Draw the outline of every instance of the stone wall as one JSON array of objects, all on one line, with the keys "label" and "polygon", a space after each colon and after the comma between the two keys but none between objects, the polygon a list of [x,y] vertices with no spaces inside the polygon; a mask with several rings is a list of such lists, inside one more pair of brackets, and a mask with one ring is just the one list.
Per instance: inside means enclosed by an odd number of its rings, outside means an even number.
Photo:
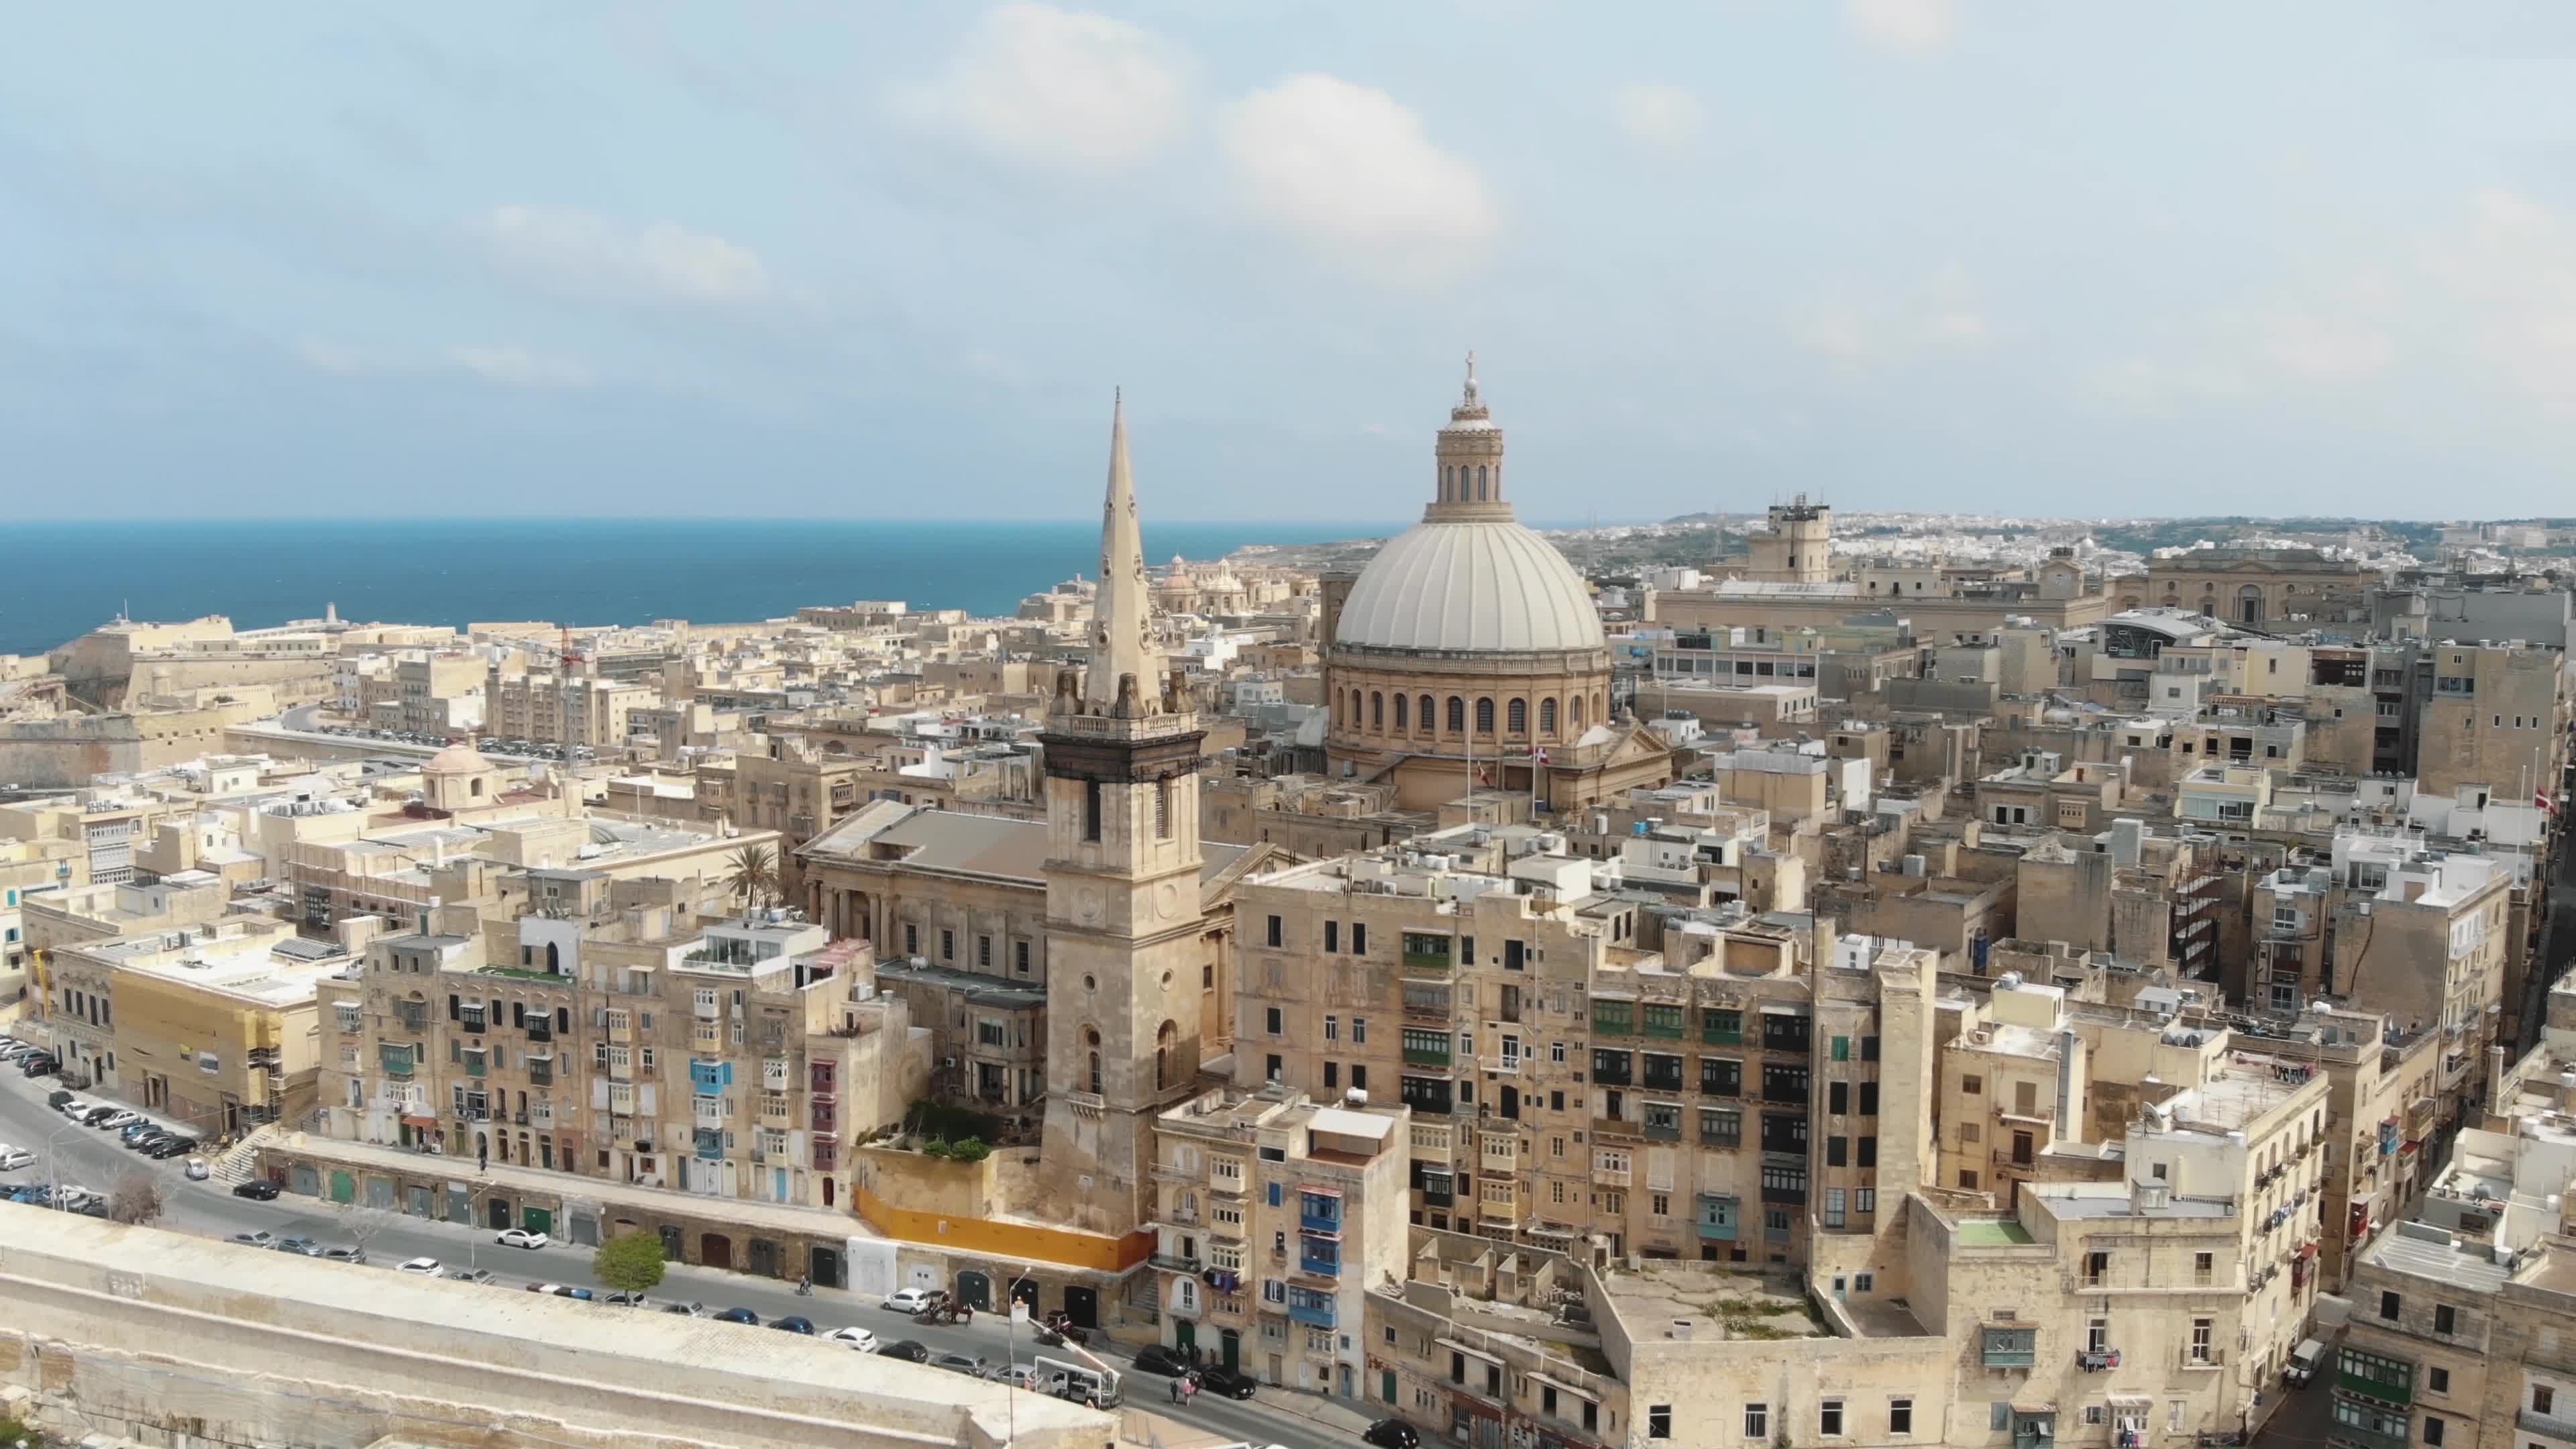
[{"label": "stone wall", "polygon": [[360,1447],[391,1433],[435,1444],[620,1449],[692,1446],[1000,1449],[1006,1440],[1035,1449],[1104,1449],[1119,1436],[1112,1416],[988,1384],[767,1331],[426,1280],[56,1214],[13,1212],[0,1260],[0,1381],[35,1391],[52,1426],[78,1433],[102,1430],[155,1440],[181,1433],[220,1443]]}]

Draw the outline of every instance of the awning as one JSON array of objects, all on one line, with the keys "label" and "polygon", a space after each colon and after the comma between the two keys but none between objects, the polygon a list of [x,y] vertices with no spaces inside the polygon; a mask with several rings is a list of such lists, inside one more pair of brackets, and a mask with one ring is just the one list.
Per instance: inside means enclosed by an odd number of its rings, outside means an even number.
[{"label": "awning", "polygon": [[1461,1353],[1500,1365],[1503,1361],[1497,1354],[1448,1338],[1439,1338],[1434,1341],[1440,1346]]},{"label": "awning", "polygon": [[1340,1199],[1343,1195],[1342,1189],[1332,1187],[1301,1185],[1297,1190],[1304,1195]]},{"label": "awning", "polygon": [[399,1119],[404,1125],[435,1129],[439,1124],[439,1119],[434,1115],[428,1115],[405,1113]]}]

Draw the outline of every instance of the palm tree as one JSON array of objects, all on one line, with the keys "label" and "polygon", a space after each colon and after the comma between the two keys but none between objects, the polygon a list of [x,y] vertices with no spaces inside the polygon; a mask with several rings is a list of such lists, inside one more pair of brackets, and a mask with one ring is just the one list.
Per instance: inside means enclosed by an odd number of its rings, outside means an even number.
[{"label": "palm tree", "polygon": [[747,913],[756,901],[770,895],[777,882],[776,867],[770,851],[762,846],[744,846],[734,855],[727,883],[730,893],[740,899]]}]

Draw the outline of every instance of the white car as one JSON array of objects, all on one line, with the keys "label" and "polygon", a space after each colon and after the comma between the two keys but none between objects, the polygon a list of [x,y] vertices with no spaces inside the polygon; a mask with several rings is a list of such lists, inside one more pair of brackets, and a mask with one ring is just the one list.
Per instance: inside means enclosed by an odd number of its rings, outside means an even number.
[{"label": "white car", "polygon": [[860,1327],[845,1327],[820,1335],[824,1340],[846,1346],[859,1353],[875,1353],[879,1346],[879,1341],[871,1331]]},{"label": "white car", "polygon": [[945,1296],[944,1290],[915,1288],[903,1288],[888,1294],[883,1298],[881,1306],[885,1309],[910,1314]]},{"label": "white car", "polygon": [[550,1240],[547,1233],[513,1228],[502,1231],[496,1237],[496,1242],[501,1245],[525,1249],[540,1249],[548,1246]]},{"label": "white car", "polygon": [[0,1171],[13,1171],[24,1168],[32,1164],[35,1159],[33,1152],[0,1144]]},{"label": "white car", "polygon": [[76,1118],[90,1109],[92,1105],[76,1097],[72,1097],[61,1103],[56,1109],[64,1115]]},{"label": "white car", "polygon": [[130,1110],[120,1110],[113,1113],[96,1125],[102,1130],[120,1130],[143,1120],[141,1114]]},{"label": "white car", "polygon": [[184,1167],[184,1176],[189,1180],[203,1181],[210,1177],[210,1166],[206,1159],[199,1157],[191,1157],[186,1160]]},{"label": "white car", "polygon": [[418,1257],[404,1261],[397,1265],[396,1271],[404,1273],[433,1277],[438,1276],[441,1271],[441,1265],[437,1259],[429,1257]]}]

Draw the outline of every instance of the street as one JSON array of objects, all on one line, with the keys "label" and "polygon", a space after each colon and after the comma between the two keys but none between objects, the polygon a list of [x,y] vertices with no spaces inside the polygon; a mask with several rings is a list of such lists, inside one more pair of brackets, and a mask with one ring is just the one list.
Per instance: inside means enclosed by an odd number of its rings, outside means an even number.
[{"label": "street", "polygon": [[[0,1142],[35,1153],[33,1165],[0,1176],[6,1186],[50,1181],[108,1191],[133,1174],[148,1174],[162,1181],[167,1208],[157,1227],[222,1239],[249,1232],[309,1236],[324,1246],[351,1245],[362,1230],[368,1263],[350,1272],[386,1272],[413,1256],[491,1270],[498,1285],[481,1291],[520,1291],[530,1282],[554,1282],[606,1291],[592,1272],[592,1249],[560,1244],[533,1251],[499,1246],[490,1230],[375,1211],[359,1213],[293,1194],[268,1202],[233,1197],[228,1183],[186,1181],[181,1157],[155,1162],[123,1148],[114,1134],[71,1123],[45,1105],[45,1094],[60,1087],[53,1078],[25,1078],[9,1065],[0,1066]],[[846,1291],[823,1289],[801,1298],[783,1281],[673,1264],[652,1299],[700,1303],[710,1312],[741,1306],[767,1322],[786,1315],[806,1316],[821,1332],[844,1326],[864,1327],[886,1342],[913,1338],[932,1350],[1028,1364],[1037,1353],[1071,1358],[1071,1350],[1036,1350],[1022,1332],[1015,1341],[1007,1314],[981,1314],[968,1326],[923,1326]],[[1370,1408],[1267,1386],[1251,1401],[1224,1401],[1204,1393],[1187,1409],[1169,1404],[1167,1378],[1129,1373],[1125,1391],[1129,1404],[1202,1428],[1214,1437],[1308,1449],[1356,1444]],[[1125,1371],[1126,1357],[1095,1342],[1095,1350]],[[33,1206],[0,1204],[0,1214],[43,1211]],[[98,1104],[115,1099],[85,1091],[81,1099]],[[598,1305],[601,1314],[634,1311]]]}]

